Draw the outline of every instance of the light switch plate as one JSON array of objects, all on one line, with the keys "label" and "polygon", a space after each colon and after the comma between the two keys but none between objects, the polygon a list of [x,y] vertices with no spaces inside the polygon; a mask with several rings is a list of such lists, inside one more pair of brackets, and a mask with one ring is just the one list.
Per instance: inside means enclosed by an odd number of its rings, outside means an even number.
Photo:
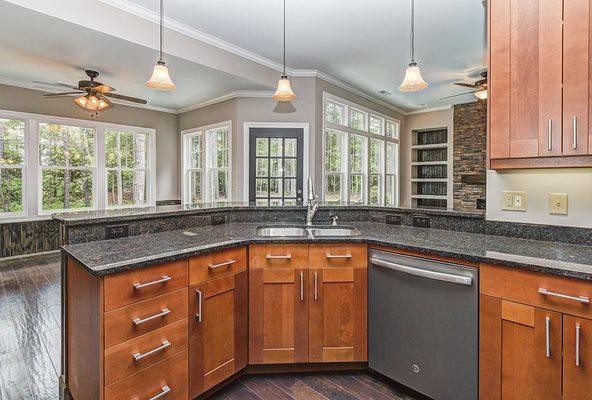
[{"label": "light switch plate", "polygon": [[511,211],[526,211],[527,207],[527,196],[526,192],[522,191],[502,191],[502,210]]},{"label": "light switch plate", "polygon": [[568,215],[568,197],[567,193],[549,193],[549,214]]}]

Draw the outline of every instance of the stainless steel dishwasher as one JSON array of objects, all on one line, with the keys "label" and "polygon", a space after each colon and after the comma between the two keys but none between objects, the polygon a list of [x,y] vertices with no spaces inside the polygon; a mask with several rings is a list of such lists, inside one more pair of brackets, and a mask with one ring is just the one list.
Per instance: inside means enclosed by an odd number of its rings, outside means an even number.
[{"label": "stainless steel dishwasher", "polygon": [[478,398],[478,270],[474,268],[414,257],[371,250],[369,254],[370,260],[369,285],[369,367],[396,381],[436,400],[474,400]]}]

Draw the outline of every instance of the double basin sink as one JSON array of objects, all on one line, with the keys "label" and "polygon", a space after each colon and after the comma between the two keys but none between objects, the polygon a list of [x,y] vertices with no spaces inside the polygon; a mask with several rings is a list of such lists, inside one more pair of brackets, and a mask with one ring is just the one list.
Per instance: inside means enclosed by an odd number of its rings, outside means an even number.
[{"label": "double basin sink", "polygon": [[360,234],[360,231],[355,228],[346,226],[336,225],[265,225],[257,228],[256,231],[257,235],[261,237],[278,237],[301,238],[334,237],[343,237],[356,236]]}]

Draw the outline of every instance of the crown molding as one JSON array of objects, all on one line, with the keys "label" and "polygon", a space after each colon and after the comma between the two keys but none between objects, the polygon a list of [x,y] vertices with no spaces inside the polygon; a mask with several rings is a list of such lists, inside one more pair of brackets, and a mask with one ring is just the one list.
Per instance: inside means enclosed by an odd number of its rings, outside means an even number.
[{"label": "crown molding", "polygon": [[406,116],[407,115],[414,115],[432,112],[447,110],[451,109],[454,105],[447,105],[443,106],[439,106],[431,107],[413,111],[407,112]]},{"label": "crown molding", "polygon": [[218,97],[202,102],[180,109],[175,112],[176,114],[180,114],[212,105],[236,98],[271,98],[275,92],[271,91],[258,91],[240,90],[236,90],[238,91],[233,91]]}]

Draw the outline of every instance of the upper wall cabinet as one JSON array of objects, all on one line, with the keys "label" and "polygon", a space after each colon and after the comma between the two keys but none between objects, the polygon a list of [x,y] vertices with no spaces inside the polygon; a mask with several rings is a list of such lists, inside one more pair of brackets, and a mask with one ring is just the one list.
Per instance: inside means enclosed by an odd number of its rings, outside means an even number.
[{"label": "upper wall cabinet", "polygon": [[592,143],[588,116],[591,103],[589,89],[590,65],[590,0],[490,0],[489,6],[489,142],[491,169],[592,166]]}]

